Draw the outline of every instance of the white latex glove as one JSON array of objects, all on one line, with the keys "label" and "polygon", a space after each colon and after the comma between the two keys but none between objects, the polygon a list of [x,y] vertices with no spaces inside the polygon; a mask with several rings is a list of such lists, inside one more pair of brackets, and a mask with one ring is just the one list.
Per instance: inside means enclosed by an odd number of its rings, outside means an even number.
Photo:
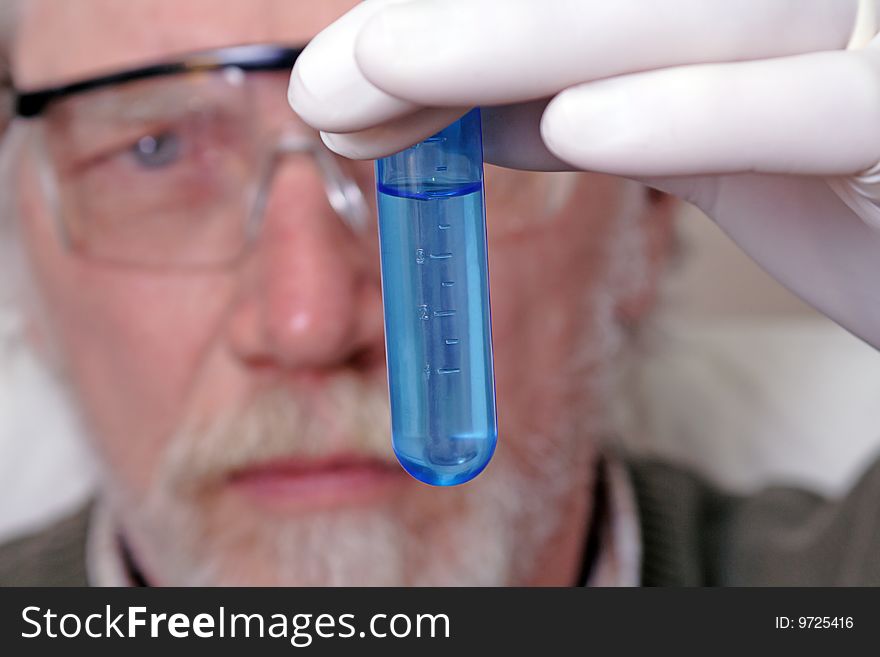
[{"label": "white latex glove", "polygon": [[322,132],[326,145],[342,155],[367,160],[395,152],[434,133],[471,106],[482,107],[486,161],[527,169],[579,168],[638,179],[697,204],[770,273],[811,304],[875,346],[880,348],[880,39],[876,39],[880,0],[498,0],[367,0],[318,35],[297,61],[291,80],[290,101],[297,114]]}]

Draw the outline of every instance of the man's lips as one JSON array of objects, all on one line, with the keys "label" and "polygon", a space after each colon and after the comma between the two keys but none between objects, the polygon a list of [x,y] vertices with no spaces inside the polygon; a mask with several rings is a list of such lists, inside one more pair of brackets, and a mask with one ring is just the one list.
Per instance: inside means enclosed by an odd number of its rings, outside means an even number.
[{"label": "man's lips", "polygon": [[323,459],[289,458],[263,462],[234,472],[227,478],[231,489],[244,495],[261,507],[284,511],[309,511],[318,508],[352,505],[368,504],[392,493],[395,488],[409,483],[409,478],[398,464],[380,460],[355,456],[342,455]]}]

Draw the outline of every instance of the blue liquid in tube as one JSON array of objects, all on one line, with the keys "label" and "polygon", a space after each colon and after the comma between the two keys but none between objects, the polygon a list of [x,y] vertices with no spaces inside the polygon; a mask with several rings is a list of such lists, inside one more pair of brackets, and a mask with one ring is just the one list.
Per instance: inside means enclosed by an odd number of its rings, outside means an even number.
[{"label": "blue liquid in tube", "polygon": [[403,468],[417,479],[430,485],[449,486],[470,481],[484,469],[494,453],[497,436],[488,275],[481,130],[479,109],[475,109],[447,128],[419,144],[377,162],[378,205],[387,360],[392,419],[393,448]]}]

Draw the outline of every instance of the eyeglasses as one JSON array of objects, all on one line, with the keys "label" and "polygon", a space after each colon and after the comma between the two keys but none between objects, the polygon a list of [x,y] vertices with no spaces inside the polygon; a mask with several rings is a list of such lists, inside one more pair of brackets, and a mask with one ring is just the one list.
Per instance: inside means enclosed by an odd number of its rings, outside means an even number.
[{"label": "eyeglasses", "polygon": [[317,134],[296,118],[286,105],[287,76],[301,49],[275,46],[240,46],[193,54],[183,59],[93,78],[58,87],[17,94],[16,113],[26,119],[40,118],[36,139],[43,190],[65,246],[84,256],[121,265],[164,268],[195,268],[229,266],[241,258],[260,233],[266,203],[279,161],[290,156],[307,156],[323,180],[328,202],[357,238],[374,238],[374,217],[366,197],[374,188],[372,164],[340,159],[324,147]]}]

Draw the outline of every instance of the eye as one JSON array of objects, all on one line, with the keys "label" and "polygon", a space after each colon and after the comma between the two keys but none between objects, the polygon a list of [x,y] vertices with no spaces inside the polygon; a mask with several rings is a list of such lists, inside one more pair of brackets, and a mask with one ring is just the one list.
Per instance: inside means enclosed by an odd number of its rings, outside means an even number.
[{"label": "eye", "polygon": [[180,139],[176,135],[169,133],[142,137],[131,147],[130,152],[138,164],[146,168],[159,168],[174,163],[180,155],[181,147]]}]

